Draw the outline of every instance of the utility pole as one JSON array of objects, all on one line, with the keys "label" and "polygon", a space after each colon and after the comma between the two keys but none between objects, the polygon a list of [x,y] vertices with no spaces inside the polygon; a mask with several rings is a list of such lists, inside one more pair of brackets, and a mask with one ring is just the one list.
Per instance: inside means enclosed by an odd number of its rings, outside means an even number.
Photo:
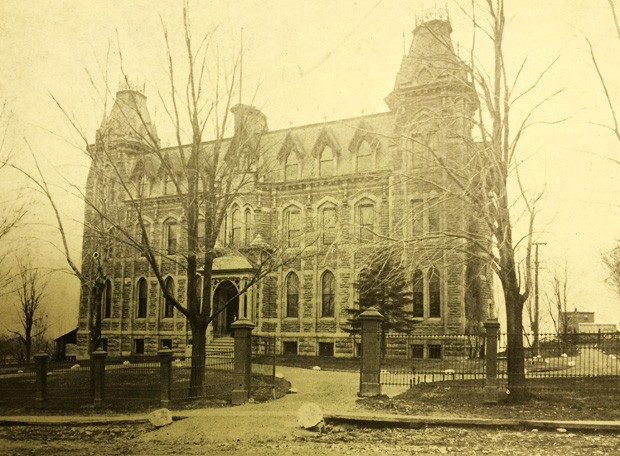
[{"label": "utility pole", "polygon": [[539,250],[539,246],[547,244],[543,242],[534,242],[533,244],[535,247],[535,285],[534,308],[534,317],[533,321],[532,330],[534,334],[533,346],[535,355],[538,356],[540,355],[540,343],[539,339],[540,321],[539,294]]}]

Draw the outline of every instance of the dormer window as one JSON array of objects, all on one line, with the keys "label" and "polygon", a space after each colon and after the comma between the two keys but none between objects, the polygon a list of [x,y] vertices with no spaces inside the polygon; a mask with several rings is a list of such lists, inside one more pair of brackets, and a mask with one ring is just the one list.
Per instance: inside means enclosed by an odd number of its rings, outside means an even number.
[{"label": "dormer window", "polygon": [[299,179],[299,162],[296,151],[292,150],[289,154],[286,160],[285,167],[285,181],[293,181]]},{"label": "dormer window", "polygon": [[360,145],[357,151],[357,172],[366,172],[371,171],[373,166],[372,153],[372,148],[370,144],[367,140],[363,140]]},{"label": "dormer window", "polygon": [[320,177],[329,177],[335,175],[335,160],[334,153],[332,149],[329,145],[326,145],[320,155],[319,172]]}]

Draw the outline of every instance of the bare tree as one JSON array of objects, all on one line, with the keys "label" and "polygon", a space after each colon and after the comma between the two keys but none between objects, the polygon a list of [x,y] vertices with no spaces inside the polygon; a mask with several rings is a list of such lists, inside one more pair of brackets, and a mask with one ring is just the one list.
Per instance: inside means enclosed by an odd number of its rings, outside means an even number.
[{"label": "bare tree", "polygon": [[[101,330],[102,297],[114,258],[139,255],[148,264],[165,300],[187,319],[191,332],[193,352],[190,379],[190,394],[199,394],[204,385],[206,334],[208,326],[239,297],[272,271],[300,256],[301,252],[284,256],[281,243],[274,237],[269,244],[259,236],[241,246],[237,239],[226,239],[224,223],[236,198],[256,194],[256,185],[265,173],[269,173],[271,164],[265,160],[267,146],[262,139],[267,129],[266,118],[259,110],[251,106],[233,103],[237,93],[239,60],[227,74],[216,60],[215,68],[210,68],[212,31],[198,39],[192,36],[189,13],[186,6],[183,10],[184,66],[174,59],[168,31],[164,26],[165,53],[168,64],[169,88],[158,93],[175,136],[174,147],[163,148],[146,109],[145,98],[135,87],[124,70],[122,50],[119,45],[124,90],[122,99],[117,98],[113,108],[114,120],[105,116],[94,145],[90,143],[78,122],[58,100],[54,100],[64,116],[80,137],[91,163],[86,191],[71,183],[66,183],[78,192],[85,205],[83,260],[80,269],[71,258],[61,217],[44,175],[35,158],[36,173],[25,173],[46,196],[54,210],[67,262],[88,295],[91,348],[98,347]],[[215,258],[241,250],[254,266],[254,273],[227,302],[212,309],[212,283]],[[181,230],[162,245],[161,239],[154,240],[151,223],[160,209],[174,215]],[[157,169],[157,176],[169,201],[157,206],[151,196],[149,169]],[[171,269],[185,275],[185,294],[182,298],[166,285],[166,276]],[[231,111],[235,120],[232,138],[226,138],[231,129]],[[101,98],[106,99],[111,95],[107,82]],[[207,130],[213,131],[213,139],[206,141]],[[210,75],[216,76],[210,85]]]},{"label": "bare tree", "polygon": [[11,331],[21,343],[24,351],[24,361],[29,364],[33,350],[41,346],[41,342],[44,338],[47,327],[47,316],[44,310],[43,303],[47,282],[43,279],[38,270],[28,266],[21,266],[19,273],[17,293],[19,301],[16,305],[21,327],[18,331]]},{"label": "bare tree", "polygon": [[549,313],[559,345],[560,354],[565,352],[568,341],[568,314],[567,310],[568,306],[567,300],[568,276],[567,266],[565,265],[562,276],[556,272],[553,277],[552,298],[547,297]]},{"label": "bare tree", "polygon": [[[468,252],[473,260],[473,275],[488,276],[484,271],[488,268],[498,277],[502,287],[507,320],[508,387],[511,399],[518,400],[526,395],[523,330],[523,310],[532,286],[530,263],[537,203],[543,195],[542,191],[531,192],[525,189],[519,174],[518,150],[524,136],[532,127],[557,123],[563,119],[544,121],[536,119],[537,110],[562,90],[541,96],[536,92],[555,61],[545,68],[526,85],[522,82],[527,62],[522,61],[513,79],[509,77],[508,59],[504,47],[506,21],[504,0],[485,0],[472,3],[471,10],[461,10],[470,18],[473,28],[470,58],[467,64],[457,59],[446,31],[430,22],[426,32],[446,48],[440,59],[422,54],[419,58],[429,60],[429,67],[442,75],[446,89],[435,97],[429,113],[409,120],[401,128],[401,137],[409,143],[412,160],[424,161],[435,170],[411,177],[416,183],[433,188],[436,193],[433,204],[455,212],[452,223],[421,236],[409,238],[408,242],[419,243],[442,239],[442,248],[458,252]],[[491,45],[491,68],[488,72],[481,63],[485,45]],[[521,236],[514,232],[517,221],[526,226]],[[519,187],[516,198],[510,195],[511,181]],[[528,111],[522,104],[536,95]],[[483,34],[484,43],[479,43],[478,34]],[[452,141],[445,140],[449,132]],[[461,213],[465,220],[456,218]]]},{"label": "bare tree", "polygon": [[[600,65],[594,48],[590,40],[587,40],[591,60],[605,98],[609,112],[610,120],[609,124],[600,125],[611,132],[616,142],[620,145],[620,119],[617,107],[612,97],[612,90],[613,85],[609,79],[604,73]],[[620,242],[616,242],[616,244],[610,251],[603,254],[603,262],[609,271],[609,275],[606,281],[620,294]],[[618,4],[613,0],[608,0],[611,16],[618,43],[620,43],[620,21],[618,15]],[[620,159],[613,157],[606,157],[616,165],[620,165]]]}]

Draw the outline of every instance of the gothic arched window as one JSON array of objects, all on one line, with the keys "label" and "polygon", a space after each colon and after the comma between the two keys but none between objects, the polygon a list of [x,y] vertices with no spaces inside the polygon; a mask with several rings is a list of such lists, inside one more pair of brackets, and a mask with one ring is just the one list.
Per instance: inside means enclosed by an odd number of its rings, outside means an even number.
[{"label": "gothic arched window", "polygon": [[429,317],[433,318],[437,318],[441,317],[441,282],[439,272],[435,268],[431,268],[428,273],[429,306]]},{"label": "gothic arched window", "polygon": [[251,210],[248,208],[246,208],[244,214],[244,218],[245,238],[244,242],[247,246],[252,242],[253,238],[253,219]]},{"label": "gothic arched window", "polygon": [[146,318],[147,313],[148,293],[148,286],[145,278],[139,278],[136,288],[137,307],[136,316],[138,318]]},{"label": "gothic arched window", "polygon": [[112,291],[111,280],[107,279],[104,286],[103,295],[103,318],[111,318],[112,312]]},{"label": "gothic arched window", "polygon": [[[172,299],[165,297],[164,302],[164,307],[163,318],[169,318],[173,317],[174,313],[174,307]],[[173,277],[168,277],[165,281],[165,285],[168,293],[174,296],[175,292],[175,285]]]},{"label": "gothic arched window", "polygon": [[235,207],[232,212],[231,219],[231,232],[230,239],[231,245],[235,246],[240,244],[242,240],[241,212],[239,208]]},{"label": "gothic arched window", "polygon": [[321,317],[334,317],[335,299],[335,279],[334,275],[330,271],[326,271],[323,275],[321,279]]},{"label": "gothic arched window", "polygon": [[293,318],[297,318],[299,314],[299,278],[294,272],[290,272],[286,278],[286,317]]},{"label": "gothic arched window", "polygon": [[173,255],[177,253],[178,239],[177,241],[178,232],[177,228],[178,228],[177,222],[172,219],[165,222],[164,228],[165,238],[166,245],[165,246],[167,255]]},{"label": "gothic arched window", "polygon": [[416,270],[413,274],[413,313],[412,317],[419,318],[424,317],[424,278],[423,274],[421,270]]}]

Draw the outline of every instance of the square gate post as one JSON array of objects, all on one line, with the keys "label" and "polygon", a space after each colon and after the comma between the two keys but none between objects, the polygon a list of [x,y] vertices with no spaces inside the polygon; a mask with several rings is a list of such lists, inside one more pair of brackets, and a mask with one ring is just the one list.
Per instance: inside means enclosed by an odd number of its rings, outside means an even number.
[{"label": "square gate post", "polygon": [[48,353],[36,353],[34,357],[36,365],[35,401],[38,408],[43,408],[47,399],[47,373]]},{"label": "square gate post", "polygon": [[232,323],[231,328],[233,332],[234,342],[234,363],[233,386],[231,401],[233,405],[238,405],[242,404],[248,400],[251,383],[252,355],[251,344],[251,335],[252,331],[255,326],[250,320],[243,318]]},{"label": "square gate post", "polygon": [[93,381],[93,403],[95,408],[99,408],[103,405],[105,382],[105,361],[108,353],[99,347],[98,349],[91,353],[91,369],[93,369],[93,373],[92,377]]},{"label": "square gate post", "polygon": [[377,311],[375,307],[370,307],[358,316],[361,323],[361,344],[362,350],[361,357],[360,380],[360,389],[357,396],[364,397],[376,396],[381,394],[380,374],[381,368],[381,326],[384,319],[383,315]]},{"label": "square gate post", "polygon": [[172,370],[172,359],[173,351],[169,349],[158,350],[158,355],[160,363],[160,403],[161,407],[166,408],[169,406],[171,398]]},{"label": "square gate post", "polygon": [[485,354],[486,376],[484,386],[484,403],[497,403],[499,400],[498,381],[497,377],[498,367],[497,357],[498,347],[498,336],[500,325],[497,319],[491,319],[484,322],[485,332]]}]

